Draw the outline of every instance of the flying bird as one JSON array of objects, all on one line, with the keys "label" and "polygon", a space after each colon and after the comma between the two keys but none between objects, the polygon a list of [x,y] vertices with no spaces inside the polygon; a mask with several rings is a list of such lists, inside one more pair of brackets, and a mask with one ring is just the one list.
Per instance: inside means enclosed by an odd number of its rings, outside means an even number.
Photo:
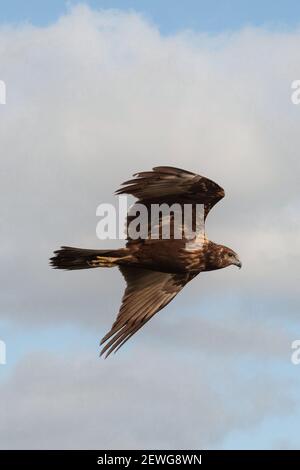
[{"label": "flying bird", "polygon": [[[100,355],[105,353],[105,357],[117,350],[158,312],[164,308],[182,289],[190,281],[201,272],[216,270],[233,265],[241,267],[241,262],[237,254],[231,249],[208,240],[204,232],[196,233],[193,239],[185,236],[184,220],[179,218],[183,235],[180,239],[174,236],[174,227],[176,223],[176,218],[172,212],[169,219],[171,224],[170,238],[152,237],[148,227],[148,237],[133,238],[128,234],[126,248],[106,250],[85,249],[62,246],[49,261],[55,269],[75,270],[102,267],[118,267],[124,277],[127,284],[118,315],[110,330],[103,338],[100,344],[104,345]],[[195,208],[199,205],[204,208],[204,221],[214,205],[224,197],[224,191],[218,184],[207,178],[185,170],[166,166],[158,166],[151,171],[136,173],[133,179],[125,182],[116,194],[130,194],[137,198],[136,204],[142,204],[150,210],[153,204],[166,204],[170,207],[174,204],[184,210],[185,204],[190,204],[195,216]],[[132,208],[127,214],[127,229],[134,218]],[[162,216],[159,221],[159,235],[166,220]],[[195,229],[195,219],[192,225]]]}]

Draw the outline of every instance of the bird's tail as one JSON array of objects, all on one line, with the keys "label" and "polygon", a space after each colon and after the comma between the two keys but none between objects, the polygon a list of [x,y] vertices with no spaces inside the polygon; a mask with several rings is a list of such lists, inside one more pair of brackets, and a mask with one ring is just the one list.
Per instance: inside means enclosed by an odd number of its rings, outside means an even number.
[{"label": "bird's tail", "polygon": [[53,268],[57,269],[74,270],[101,267],[113,267],[118,265],[120,260],[126,255],[126,249],[110,250],[105,250],[85,249],[62,246],[60,249],[54,252],[54,256],[50,259],[50,263]]}]

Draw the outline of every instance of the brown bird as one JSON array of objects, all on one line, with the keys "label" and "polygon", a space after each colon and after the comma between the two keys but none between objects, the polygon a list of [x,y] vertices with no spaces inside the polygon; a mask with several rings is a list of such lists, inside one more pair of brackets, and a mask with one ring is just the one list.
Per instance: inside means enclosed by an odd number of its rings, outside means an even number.
[{"label": "brown bird", "polygon": [[[119,313],[111,329],[103,338],[100,344],[106,344],[101,351],[101,355],[106,352],[106,356],[120,348],[125,342],[173,299],[189,281],[201,272],[220,269],[231,265],[242,266],[238,256],[232,249],[208,240],[202,230],[192,238],[185,236],[185,220],[176,218],[175,211],[169,213],[170,235],[168,240],[161,236],[165,219],[162,213],[158,222],[159,236],[154,236],[150,229],[151,225],[147,225],[147,236],[134,238],[128,235],[126,247],[115,250],[91,250],[64,246],[54,252],[55,256],[50,259],[51,265],[58,269],[72,270],[101,267],[111,267],[118,266],[127,284]],[[137,173],[134,179],[125,182],[115,194],[130,194],[139,199],[127,215],[127,231],[134,218],[135,210],[141,203],[147,208],[150,222],[151,208],[156,204],[167,204],[170,208],[174,203],[177,208],[184,210],[186,203],[192,206],[193,228],[197,228],[195,216],[197,204],[204,208],[204,221],[213,206],[225,196],[224,189],[209,179],[191,172],[171,167],[155,167],[152,171]],[[182,238],[175,237],[174,230],[179,222]]]}]

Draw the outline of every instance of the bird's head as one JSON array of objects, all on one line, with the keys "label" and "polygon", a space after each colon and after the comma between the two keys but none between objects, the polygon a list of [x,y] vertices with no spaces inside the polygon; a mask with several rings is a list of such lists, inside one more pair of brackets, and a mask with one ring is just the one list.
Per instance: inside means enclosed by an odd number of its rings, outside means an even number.
[{"label": "bird's head", "polygon": [[205,270],[207,271],[225,268],[231,265],[234,265],[240,268],[243,267],[238,255],[231,249],[225,246],[221,245],[211,242],[209,242],[207,246],[206,259],[206,263]]},{"label": "bird's head", "polygon": [[231,249],[225,246],[221,246],[220,255],[221,260],[222,264],[222,267],[226,267],[232,265],[234,265],[240,268],[242,267],[242,264],[240,260],[238,255]]}]

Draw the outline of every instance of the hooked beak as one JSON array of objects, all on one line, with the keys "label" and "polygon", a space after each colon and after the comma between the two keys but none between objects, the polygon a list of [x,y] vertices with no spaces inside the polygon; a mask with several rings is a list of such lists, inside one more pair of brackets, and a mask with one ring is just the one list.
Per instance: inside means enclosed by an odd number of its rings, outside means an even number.
[{"label": "hooked beak", "polygon": [[242,262],[238,259],[235,264],[238,268],[239,267],[240,270],[242,266]]}]

